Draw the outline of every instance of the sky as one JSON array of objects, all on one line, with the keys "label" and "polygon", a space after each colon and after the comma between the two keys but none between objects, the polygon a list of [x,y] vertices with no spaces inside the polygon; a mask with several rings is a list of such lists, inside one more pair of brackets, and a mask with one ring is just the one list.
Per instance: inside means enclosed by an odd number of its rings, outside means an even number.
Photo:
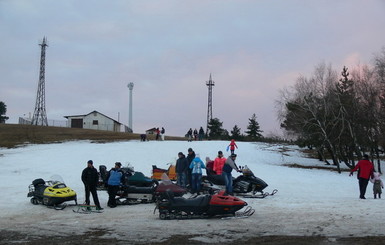
[{"label": "sky", "polygon": [[19,117],[29,117],[34,111],[39,78],[41,43],[45,36],[49,45],[46,50],[45,79],[46,113],[49,120],[65,121],[64,116],[87,114],[96,110],[124,124],[128,125],[129,97],[128,83],[133,82],[133,129],[136,134],[153,127],[164,127],[167,135],[182,136],[191,128],[207,127],[208,89],[206,85],[211,73],[214,84],[212,96],[212,115],[223,123],[223,128],[229,131],[236,125],[244,132],[254,112],[264,135],[280,135],[281,131],[277,117],[276,101],[280,99],[280,91],[293,85],[300,75],[310,76],[317,65],[324,61],[340,71],[346,65],[350,70],[361,64],[370,64],[375,56],[385,45],[385,36],[382,31],[385,21],[385,2],[381,0],[327,0],[323,1],[313,0],[203,0],[199,1],[159,0],[138,1],[128,0],[109,1],[105,0],[64,1],[42,0],[0,0],[0,75],[0,98],[7,106],[8,123],[17,123]]},{"label": "sky", "polygon": [[[98,191],[98,196],[104,212],[100,214],[76,214],[71,211],[76,207],[68,207],[61,211],[49,209],[41,205],[37,206],[31,204],[27,195],[29,186],[34,179],[52,180],[51,176],[60,175],[64,182],[77,193],[78,203],[83,203],[85,197],[84,188],[80,175],[88,160],[92,159],[96,168],[104,164],[108,170],[119,160],[124,166],[129,165],[150,178],[153,163],[161,168],[168,168],[167,163],[174,163],[179,151],[186,153],[189,146],[204,160],[206,156],[214,159],[218,150],[222,150],[228,158],[229,152],[224,151],[229,141],[155,141],[143,142],[137,141],[98,143],[92,143],[88,141],[77,141],[51,144],[31,145],[12,149],[0,148],[0,189],[4,198],[0,198],[0,226],[2,231],[12,230],[28,234],[24,239],[28,240],[41,234],[61,237],[77,235],[92,231],[100,231],[103,240],[116,238],[113,243],[125,244],[159,242],[172,236],[189,235],[191,240],[197,240],[209,244],[219,244],[236,240],[262,236],[299,236],[328,237],[329,242],[323,244],[333,244],[333,239],[344,237],[382,236],[385,232],[384,221],[384,197],[373,199],[373,184],[369,183],[366,194],[366,200],[359,199],[358,181],[356,175],[349,177],[348,171],[339,174],[335,171],[315,169],[292,168],[285,165],[292,164],[307,166],[326,166],[323,162],[308,157],[296,146],[243,142],[238,143],[236,163],[240,166],[248,166],[256,175],[269,185],[263,190],[270,193],[275,189],[279,190],[275,195],[260,199],[238,197],[248,203],[250,207],[256,210],[252,216],[246,219],[233,219],[223,220],[219,218],[184,220],[160,220],[154,203],[120,206],[112,209],[107,207],[108,195],[106,191]],[[232,171],[233,178],[240,174]],[[90,239],[97,234],[91,233]],[[342,169],[346,169],[346,165],[341,165]],[[72,200],[67,204],[75,204]]]}]

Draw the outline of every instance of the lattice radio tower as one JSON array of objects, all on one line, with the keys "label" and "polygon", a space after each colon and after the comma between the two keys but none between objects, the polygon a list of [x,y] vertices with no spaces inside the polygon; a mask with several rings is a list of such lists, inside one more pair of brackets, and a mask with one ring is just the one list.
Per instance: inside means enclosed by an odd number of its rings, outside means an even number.
[{"label": "lattice radio tower", "polygon": [[34,113],[32,119],[32,125],[35,125],[48,126],[48,122],[46,114],[45,101],[45,55],[46,51],[47,43],[46,37],[44,37],[42,43],[38,45],[42,46],[41,47],[40,69],[39,81],[38,86],[36,101]]},{"label": "lattice radio tower", "polygon": [[212,118],[212,88],[215,84],[213,80],[212,82],[212,77],[210,72],[210,74],[209,81],[206,81],[206,85],[208,86],[208,103],[207,118],[206,135],[208,134],[208,127],[209,123]]}]

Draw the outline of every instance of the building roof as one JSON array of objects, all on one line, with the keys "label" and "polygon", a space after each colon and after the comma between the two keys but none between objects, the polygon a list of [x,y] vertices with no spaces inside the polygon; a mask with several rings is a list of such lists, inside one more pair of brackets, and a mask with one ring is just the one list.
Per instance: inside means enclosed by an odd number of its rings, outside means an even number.
[{"label": "building roof", "polygon": [[107,116],[102,113],[99,112],[95,110],[87,114],[81,115],[63,116],[68,119],[70,117],[85,117],[91,114],[96,113],[97,113],[107,118],[112,120],[113,121],[118,124],[122,124],[121,123]]}]

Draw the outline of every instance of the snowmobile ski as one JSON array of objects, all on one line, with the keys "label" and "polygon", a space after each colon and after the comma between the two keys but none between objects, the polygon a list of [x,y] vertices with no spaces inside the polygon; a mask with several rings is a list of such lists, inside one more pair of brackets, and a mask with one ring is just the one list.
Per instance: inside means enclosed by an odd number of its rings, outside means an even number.
[{"label": "snowmobile ski", "polygon": [[272,196],[276,194],[278,191],[279,190],[275,189],[271,192],[273,193],[265,192],[264,192],[260,194],[241,193],[236,193],[237,196],[240,196],[244,198],[264,198],[268,196]]}]

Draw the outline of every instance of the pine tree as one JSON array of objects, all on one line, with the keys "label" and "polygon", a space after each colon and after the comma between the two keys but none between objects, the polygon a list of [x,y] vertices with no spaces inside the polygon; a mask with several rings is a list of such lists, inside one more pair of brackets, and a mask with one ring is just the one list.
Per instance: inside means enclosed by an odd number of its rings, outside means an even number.
[{"label": "pine tree", "polygon": [[239,140],[241,137],[241,129],[236,125],[235,125],[230,133],[231,133],[231,138],[237,140]]},{"label": "pine tree", "polygon": [[208,126],[208,135],[210,139],[221,139],[223,136],[225,132],[223,128],[222,127],[223,123],[217,118],[214,118],[210,120]]},{"label": "pine tree", "polygon": [[10,118],[6,116],[2,116],[6,114],[7,108],[4,102],[0,101],[0,123],[6,123],[4,122]]},{"label": "pine tree", "polygon": [[264,132],[260,130],[259,122],[258,124],[257,120],[255,112],[250,119],[249,117],[249,124],[247,127],[248,130],[246,131],[245,132],[250,139],[251,137],[251,140],[257,140],[263,137],[261,133]]}]

